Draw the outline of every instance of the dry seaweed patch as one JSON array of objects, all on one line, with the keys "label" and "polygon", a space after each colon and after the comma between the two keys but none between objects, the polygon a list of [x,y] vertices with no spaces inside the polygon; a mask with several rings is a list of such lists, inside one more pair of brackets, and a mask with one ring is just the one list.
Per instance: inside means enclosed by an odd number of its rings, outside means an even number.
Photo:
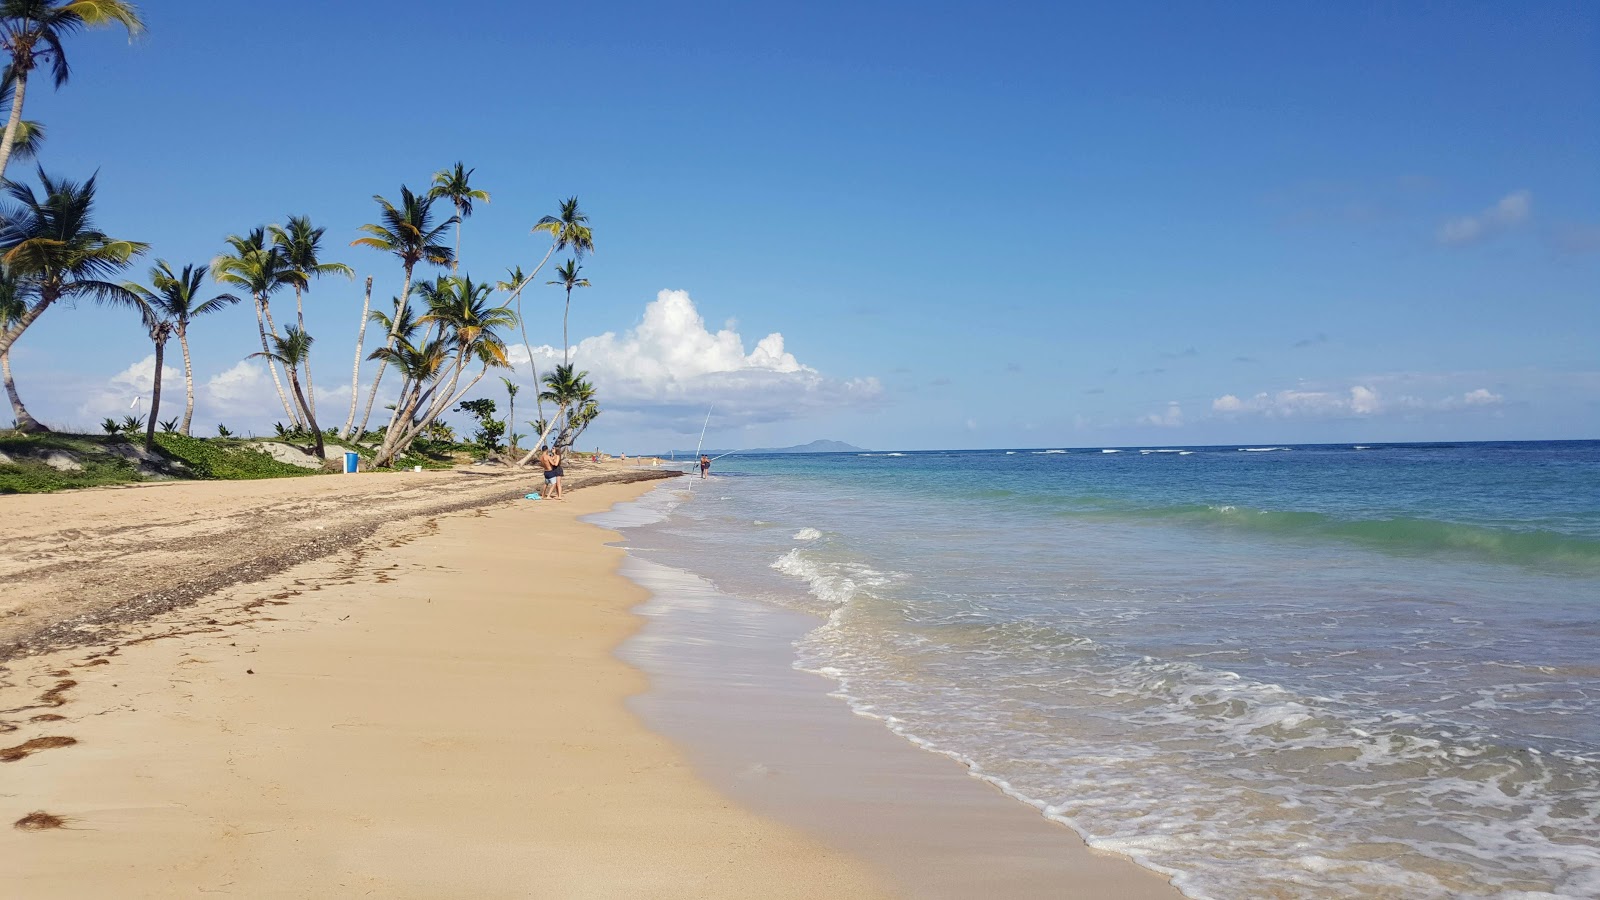
[{"label": "dry seaweed patch", "polygon": [[64,828],[67,823],[66,819],[41,810],[33,812],[14,822],[14,828],[25,831],[40,831]]},{"label": "dry seaweed patch", "polygon": [[11,762],[20,760],[42,750],[60,748],[74,745],[78,743],[77,739],[65,736],[49,736],[30,740],[22,744],[8,748],[0,749],[0,762]]},{"label": "dry seaweed patch", "polygon": [[[74,680],[66,679],[59,682],[53,687],[40,696],[39,701],[42,705],[52,707],[59,707],[66,704],[64,693],[79,684]],[[61,672],[62,676],[67,672]]]},{"label": "dry seaweed patch", "polygon": [[61,721],[65,720],[66,716],[54,713],[45,713],[30,717],[29,721],[35,723]]}]

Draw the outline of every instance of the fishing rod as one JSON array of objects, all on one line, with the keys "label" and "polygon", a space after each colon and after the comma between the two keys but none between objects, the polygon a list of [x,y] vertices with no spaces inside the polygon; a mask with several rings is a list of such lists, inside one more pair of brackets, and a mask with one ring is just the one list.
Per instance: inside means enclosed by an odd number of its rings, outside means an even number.
[{"label": "fishing rod", "polygon": [[[694,463],[698,463],[703,445],[705,436],[714,407],[714,404],[709,406],[700,437],[697,443],[694,459]],[[691,479],[689,485],[689,489],[692,494],[693,488],[693,480]],[[692,468],[687,471],[692,472]]]}]

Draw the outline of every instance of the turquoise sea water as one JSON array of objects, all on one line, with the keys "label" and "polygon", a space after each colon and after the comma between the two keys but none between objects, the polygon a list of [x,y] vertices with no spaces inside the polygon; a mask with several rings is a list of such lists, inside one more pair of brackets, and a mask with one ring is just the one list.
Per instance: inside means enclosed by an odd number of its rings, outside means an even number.
[{"label": "turquoise sea water", "polygon": [[666,518],[628,531],[639,555],[702,575],[738,598],[814,612],[823,618],[795,647],[795,665],[830,676],[849,705],[927,748],[943,752],[1090,840],[1170,874],[1191,897],[1600,897],[1600,442],[1484,444],[1106,448],[725,458],[685,503],[682,482],[651,496]]}]

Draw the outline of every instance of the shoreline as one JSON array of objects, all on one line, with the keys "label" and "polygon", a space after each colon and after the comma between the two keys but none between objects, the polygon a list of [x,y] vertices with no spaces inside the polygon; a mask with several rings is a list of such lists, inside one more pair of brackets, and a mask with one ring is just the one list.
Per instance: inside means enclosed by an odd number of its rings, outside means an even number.
[{"label": "shoreline", "polygon": [[122,623],[114,643],[53,650],[11,660],[0,684],[0,804],[10,828],[0,829],[0,881],[27,886],[28,896],[159,896],[201,890],[260,896],[378,895],[397,897],[482,896],[888,896],[870,867],[792,828],[738,807],[693,774],[676,746],[643,726],[623,702],[647,687],[644,676],[614,657],[614,647],[636,631],[643,592],[616,573],[623,551],[604,545],[618,535],[574,520],[645,492],[646,484],[583,487],[564,502],[513,503],[410,520],[402,537],[379,533],[356,548],[298,564],[135,623]]},{"label": "shoreline", "polygon": [[[623,659],[649,675],[652,690],[629,699],[629,705],[653,729],[681,746],[704,780],[748,808],[806,831],[869,862],[906,896],[944,900],[996,896],[1014,898],[1181,900],[1184,896],[1165,875],[1122,854],[1091,848],[1077,832],[979,775],[953,756],[919,746],[876,718],[859,714],[840,698],[836,681],[795,667],[794,642],[826,621],[820,617],[726,594],[699,575],[630,553],[620,572],[652,595],[637,611],[649,621],[618,650]],[[589,520],[621,529],[640,524],[629,503]]]}]

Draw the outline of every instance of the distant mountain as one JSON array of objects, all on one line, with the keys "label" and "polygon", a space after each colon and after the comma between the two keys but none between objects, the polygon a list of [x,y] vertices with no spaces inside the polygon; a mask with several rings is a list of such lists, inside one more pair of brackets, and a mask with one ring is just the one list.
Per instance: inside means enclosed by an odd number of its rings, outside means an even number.
[{"label": "distant mountain", "polygon": [[865,448],[858,447],[847,443],[829,440],[816,440],[806,444],[780,448],[764,448],[745,451],[751,453],[822,453],[845,452],[865,452]]},{"label": "distant mountain", "polygon": [[[806,444],[780,448],[750,448],[734,450],[724,449],[705,449],[700,452],[713,457],[734,452],[745,454],[790,453],[821,453],[866,452],[864,448],[859,447],[843,442],[827,440],[817,440]],[[675,456],[679,458],[694,458],[694,451],[679,449],[659,456]]]}]

